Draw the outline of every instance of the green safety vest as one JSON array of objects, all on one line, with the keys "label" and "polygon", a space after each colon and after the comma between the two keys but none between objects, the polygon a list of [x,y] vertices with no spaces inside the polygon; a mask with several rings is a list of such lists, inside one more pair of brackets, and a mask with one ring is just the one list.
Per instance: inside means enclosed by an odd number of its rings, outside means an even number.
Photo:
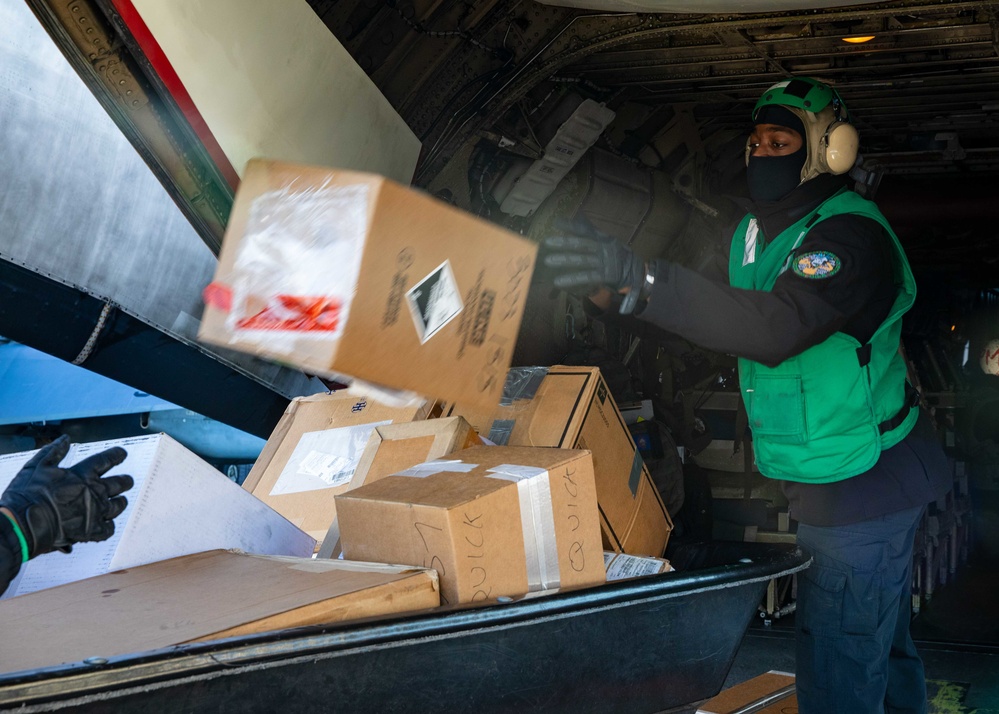
[{"label": "green safety vest", "polygon": [[800,246],[807,232],[821,221],[838,214],[854,214],[868,217],[880,223],[892,239],[894,274],[903,282],[889,314],[866,345],[841,332],[772,368],[745,358],[738,359],[740,386],[752,433],[756,462],[761,473],[772,478],[811,483],[825,483],[846,479],[871,469],[883,450],[897,444],[913,429],[919,410],[910,408],[911,393],[906,384],[906,364],[899,350],[902,315],[912,307],[916,291],[914,279],[900,242],[875,204],[844,188],[762,248],[750,226],[753,216],[746,215],[733,235],[729,268],[730,284],[737,288],[770,291],[779,275],[790,268],[794,251]]}]

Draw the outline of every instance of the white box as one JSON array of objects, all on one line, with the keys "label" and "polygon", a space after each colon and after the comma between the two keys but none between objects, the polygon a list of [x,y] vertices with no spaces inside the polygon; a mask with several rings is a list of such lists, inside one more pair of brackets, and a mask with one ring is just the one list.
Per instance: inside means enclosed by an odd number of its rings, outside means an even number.
[{"label": "white box", "polygon": [[[314,552],[315,540],[166,434],[154,435],[72,445],[61,466],[68,467],[93,454],[117,445],[128,451],[127,459],[104,475],[129,474],[136,484],[124,494],[129,503],[124,512],[115,519],[115,534],[107,541],[76,544],[70,554],[58,552],[45,554],[26,563],[2,597],[7,598],[119,570],[184,555],[217,549],[236,549],[252,554],[309,557]],[[34,452],[0,455],[0,491],[6,487]]]}]

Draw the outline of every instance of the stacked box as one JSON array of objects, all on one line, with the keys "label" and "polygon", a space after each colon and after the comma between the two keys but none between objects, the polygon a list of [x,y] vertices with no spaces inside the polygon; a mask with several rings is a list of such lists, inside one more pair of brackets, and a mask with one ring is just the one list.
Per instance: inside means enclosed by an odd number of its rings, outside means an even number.
[{"label": "stacked box", "polygon": [[493,410],[483,410],[460,402],[445,408],[445,414],[464,416],[478,432],[498,444],[592,450],[601,523],[605,549],[629,554],[658,557],[662,555],[672,529],[672,521],[627,426],[597,368],[556,366],[549,368],[517,368],[510,370],[501,404]]},{"label": "stacked box", "polygon": [[292,399],[242,486],[318,541],[322,541],[335,517],[334,496],[348,489],[373,432],[378,427],[424,419],[427,411],[425,406],[391,407],[370,399],[344,394],[324,394]]},{"label": "stacked box", "polygon": [[592,459],[587,451],[512,447],[475,447],[453,454],[451,459],[423,464],[337,496],[337,506],[344,557],[354,560],[408,564],[437,569],[440,579],[442,605],[472,602],[603,583],[605,579]]},{"label": "stacked box", "polygon": [[[424,462],[443,458],[454,452],[482,443],[478,435],[462,417],[453,417],[416,422],[395,424],[374,428],[347,491]],[[342,553],[338,520],[334,518],[318,552],[318,558],[338,558]]]}]

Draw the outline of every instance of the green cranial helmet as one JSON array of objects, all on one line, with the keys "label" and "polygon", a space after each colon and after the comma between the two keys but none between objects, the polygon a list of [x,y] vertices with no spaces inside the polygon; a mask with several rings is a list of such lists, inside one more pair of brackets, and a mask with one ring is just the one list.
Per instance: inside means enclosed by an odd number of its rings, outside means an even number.
[{"label": "green cranial helmet", "polygon": [[800,118],[805,129],[804,141],[807,148],[808,156],[801,172],[801,182],[807,181],[822,173],[841,174],[848,172],[858,158],[859,136],[850,121],[848,112],[836,89],[815,79],[803,77],[796,77],[779,82],[766,90],[753,108],[752,116],[754,123],[763,107],[778,105],[786,108]]},{"label": "green cranial helmet", "polygon": [[764,92],[754,107],[752,116],[755,121],[761,107],[772,105],[778,105],[798,109],[816,114],[831,106],[837,119],[846,120],[848,116],[845,105],[835,89],[815,79],[802,77],[782,81],[772,86]]}]

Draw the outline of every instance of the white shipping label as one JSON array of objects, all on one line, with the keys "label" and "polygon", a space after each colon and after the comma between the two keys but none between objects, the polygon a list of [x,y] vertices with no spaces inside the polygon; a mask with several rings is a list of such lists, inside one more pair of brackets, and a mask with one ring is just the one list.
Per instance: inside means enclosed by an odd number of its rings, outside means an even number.
[{"label": "white shipping label", "polygon": [[648,557],[631,556],[624,554],[617,554],[612,560],[607,570],[607,581],[652,575],[670,570],[669,563],[659,559]]},{"label": "white shipping label", "polygon": [[459,314],[464,306],[449,261],[445,261],[441,265],[415,285],[405,294],[421,343],[425,343]]},{"label": "white shipping label", "polygon": [[351,459],[333,454],[316,451],[311,451],[303,460],[299,467],[299,472],[308,475],[317,476],[331,486],[337,486],[349,481],[354,471]]},{"label": "white shipping label", "polygon": [[270,492],[272,496],[333,488],[347,484],[351,480],[372,432],[377,427],[390,424],[390,420],[305,433],[300,438],[292,454]]}]

